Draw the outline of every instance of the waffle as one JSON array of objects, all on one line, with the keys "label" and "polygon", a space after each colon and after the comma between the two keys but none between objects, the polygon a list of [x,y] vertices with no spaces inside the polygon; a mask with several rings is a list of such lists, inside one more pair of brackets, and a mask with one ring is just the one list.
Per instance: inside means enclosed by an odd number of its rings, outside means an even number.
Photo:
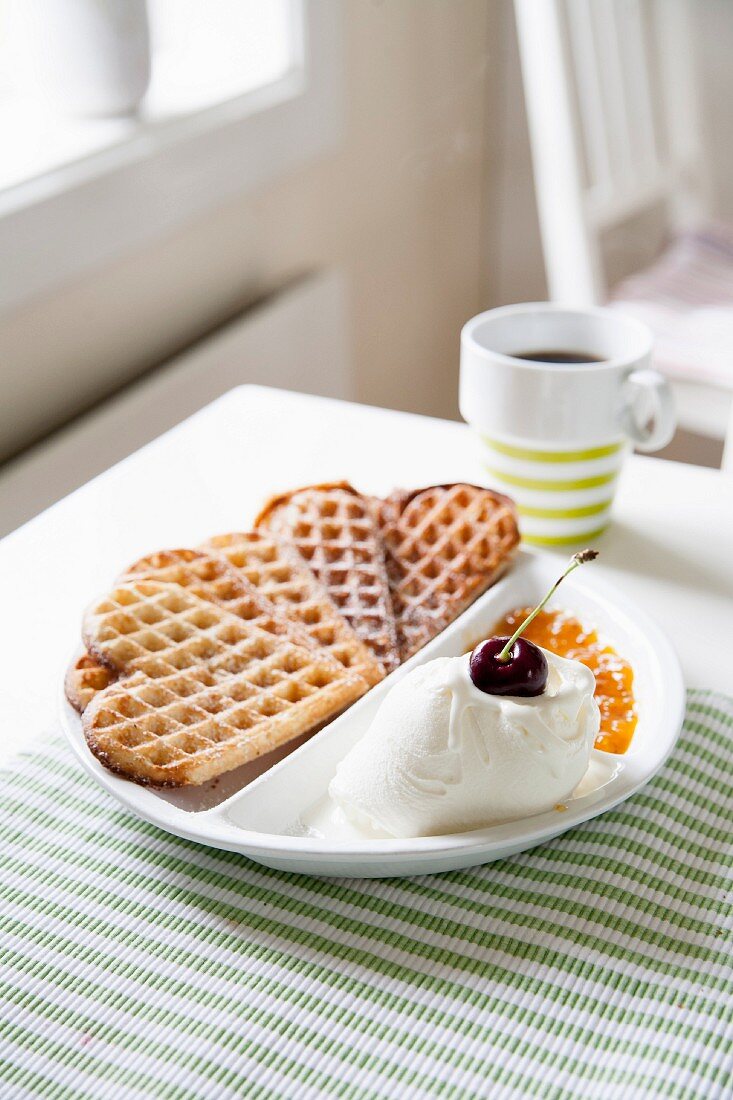
[{"label": "waffle", "polygon": [[409,492],[397,491],[381,503],[378,512],[382,535],[387,551],[387,562],[393,606],[396,615],[400,658],[402,662],[420,649],[448,625],[497,579],[510,563],[519,543],[516,509],[510,499],[487,489],[459,483]]},{"label": "waffle", "polygon": [[292,547],[266,533],[258,532],[241,532],[216,536],[203,545],[202,549],[225,556],[232,567],[239,572],[284,615],[300,624],[316,644],[325,648],[345,667],[358,672],[371,687],[382,678],[383,672],[378,662],[341,615],[315,576]]},{"label": "waffle", "polygon": [[273,604],[222,556],[202,549],[176,549],[158,551],[139,559],[121,575],[120,580],[143,579],[180,586],[189,589],[196,596],[222,606],[240,618],[251,619],[261,615],[278,620],[282,628],[293,632],[301,643],[311,648],[313,644],[302,627],[293,623],[288,625],[277,612]]},{"label": "waffle", "polygon": [[[139,560],[126,570],[121,579],[141,578],[182,585],[200,597],[225,606],[235,614],[249,616],[253,605],[252,587],[272,603],[279,614],[298,624],[314,645],[325,647],[339,663],[362,676],[370,687],[382,678],[382,668],[340,615],[309,569],[305,568],[296,552],[269,536],[252,533],[216,536],[199,550],[182,549],[157,552]],[[70,668],[65,682],[67,698],[81,714],[96,691],[107,686],[115,676],[87,652]],[[274,610],[259,602],[262,614]],[[302,635],[299,641],[308,645]]]},{"label": "waffle", "polygon": [[[244,577],[236,573],[223,558],[201,551],[186,549],[157,551],[139,560],[122,573],[121,581],[137,578],[177,584],[190,590],[199,597],[225,607],[237,616],[249,619],[258,615],[266,617],[276,615],[274,606],[262,597]],[[95,691],[95,678],[102,688],[107,686],[100,671],[100,662],[88,652],[68,672],[66,682],[66,694],[73,706],[83,712]],[[312,644],[302,631],[299,641],[309,648]],[[92,628],[83,624],[83,633],[87,633]]]},{"label": "waffle", "polygon": [[71,665],[67,672],[64,685],[67,699],[78,712],[82,713],[93,697],[116,679],[116,674],[93,657],[87,651]]},{"label": "waffle", "polygon": [[399,658],[396,626],[389,588],[384,549],[371,503],[346,482],[308,487],[273,497],[257,517],[255,527],[269,531],[293,545],[324,587],[340,612],[387,672],[398,666]]},{"label": "waffle", "polygon": [[234,614],[223,605],[202,600],[190,588],[135,578],[118,586],[89,609],[84,620],[84,639],[92,656],[123,677],[96,695],[83,712],[83,728],[91,751],[109,768],[141,783],[168,786],[199,784],[243,764],[307,732],[353,702],[367,689],[363,678],[345,669],[326,650],[302,646],[276,617],[257,613],[248,618]]}]

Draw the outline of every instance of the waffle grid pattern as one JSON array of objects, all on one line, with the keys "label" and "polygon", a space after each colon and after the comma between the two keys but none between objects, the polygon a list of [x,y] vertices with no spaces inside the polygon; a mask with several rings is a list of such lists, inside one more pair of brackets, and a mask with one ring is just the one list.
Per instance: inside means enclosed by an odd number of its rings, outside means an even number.
[{"label": "waffle grid pattern", "polygon": [[256,526],[263,526],[291,542],[324,587],[340,612],[388,673],[399,665],[396,624],[391,602],[384,550],[370,502],[351,487],[341,485],[306,488],[275,499],[258,518]]},{"label": "waffle grid pattern", "polygon": [[324,648],[342,665],[359,673],[371,687],[383,677],[379,664],[339,612],[310,569],[304,566],[297,552],[272,536],[257,532],[239,532],[216,536],[203,545],[203,549],[223,555],[232,567],[269,600],[283,615],[300,624],[315,644]]},{"label": "waffle grid pattern", "polygon": [[130,567],[121,579],[143,579],[180,586],[187,589],[200,598],[223,607],[239,618],[252,622],[271,633],[289,634],[303,646],[314,649],[316,644],[297,623],[278,614],[274,604],[255,588],[243,574],[232,568],[224,557],[199,550],[179,549],[156,552],[141,559]]},{"label": "waffle grid pattern", "polygon": [[257,757],[315,726],[358,697],[365,689],[362,679],[347,672],[324,651],[308,649],[293,641],[276,619],[242,619],[180,587],[147,580],[120,585],[93,608],[88,618],[87,642],[92,653],[127,677],[98,695],[84,712],[84,726],[89,744],[106,765],[140,780],[163,785],[198,783]]},{"label": "waffle grid pattern", "polygon": [[509,563],[519,541],[516,513],[510,501],[485,489],[464,484],[428,488],[412,495],[397,493],[387,500],[381,510],[382,533],[388,552],[388,569],[397,624],[401,661],[405,660],[433,638],[489,587]]}]

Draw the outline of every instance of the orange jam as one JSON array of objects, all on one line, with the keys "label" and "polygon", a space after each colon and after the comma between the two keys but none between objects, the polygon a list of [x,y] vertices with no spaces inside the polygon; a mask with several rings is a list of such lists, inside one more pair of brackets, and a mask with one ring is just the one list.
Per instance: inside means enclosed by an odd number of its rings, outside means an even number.
[{"label": "orange jam", "polygon": [[[596,679],[595,697],[601,713],[600,731],[594,746],[609,753],[621,754],[627,751],[637,725],[637,715],[633,689],[633,671],[628,661],[618,655],[612,647],[601,642],[596,631],[585,627],[569,613],[561,610],[542,610],[524,632],[523,636],[546,649],[563,657],[580,661],[594,672]],[[516,608],[496,623],[492,633],[499,636],[511,636],[521,623],[531,613],[532,608]]]}]

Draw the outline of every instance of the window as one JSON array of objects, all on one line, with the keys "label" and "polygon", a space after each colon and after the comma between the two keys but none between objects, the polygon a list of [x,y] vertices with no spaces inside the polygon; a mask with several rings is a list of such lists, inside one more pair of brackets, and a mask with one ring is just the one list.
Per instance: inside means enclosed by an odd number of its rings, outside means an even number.
[{"label": "window", "polygon": [[297,59],[297,33],[290,0],[181,0],[149,0],[153,64],[150,89],[146,98],[146,114],[161,119],[210,106],[268,84],[283,76]]},{"label": "window", "polygon": [[[0,140],[4,152],[0,162],[0,190],[149,131],[278,81],[299,62],[299,30],[297,6],[284,0],[148,0],[151,71],[150,85],[135,116],[86,118],[78,109],[63,109],[64,85],[63,69],[89,66],[96,73],[99,63],[100,30],[92,18],[72,14],[74,1],[81,10],[91,0],[56,0],[45,13],[42,9],[45,0],[0,0]],[[131,4],[126,14],[127,24],[119,33],[131,34],[133,17],[139,17],[145,32],[144,4]]]},{"label": "window", "polygon": [[241,194],[333,147],[341,135],[343,110],[340,5],[329,0],[149,0],[153,76],[137,116],[94,119],[52,115],[41,104],[31,81],[19,79],[9,43],[13,41],[11,14],[84,8],[107,10],[117,4],[125,15],[145,0],[15,0],[0,2],[0,82],[0,253],[5,258],[0,276],[0,309],[18,305],[100,263],[139,246],[234,195]]}]

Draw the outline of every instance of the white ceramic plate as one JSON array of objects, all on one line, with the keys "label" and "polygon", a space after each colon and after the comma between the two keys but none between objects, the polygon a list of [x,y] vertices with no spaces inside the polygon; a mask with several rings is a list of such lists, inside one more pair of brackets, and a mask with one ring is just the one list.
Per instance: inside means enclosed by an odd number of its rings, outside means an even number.
[{"label": "white ceramic plate", "polygon": [[280,752],[280,759],[264,758],[201,788],[166,793],[138,786],[107,771],[87,749],[78,715],[62,697],[62,724],[81,763],[118,801],[144,819],[172,833],[215,847],[239,852],[260,863],[275,868],[319,875],[361,877],[405,876],[438,872],[490,862],[537,845],[623,801],[647,782],[663,764],[677,739],[684,712],[684,688],[678,660],[665,636],[625,595],[597,579],[591,566],[569,577],[557,595],[554,606],[567,608],[595,627],[634,667],[639,719],[632,745],[623,757],[593,750],[590,769],[563,811],[551,812],[472,832],[407,840],[331,841],[297,834],[300,820],[322,799],[339,760],[362,735],[389,687],[410,668],[436,657],[458,655],[490,631],[497,619],[512,607],[536,603],[558,575],[558,559],[539,553],[522,552],[512,570],[437,638],[341,716],[293,751]]}]

